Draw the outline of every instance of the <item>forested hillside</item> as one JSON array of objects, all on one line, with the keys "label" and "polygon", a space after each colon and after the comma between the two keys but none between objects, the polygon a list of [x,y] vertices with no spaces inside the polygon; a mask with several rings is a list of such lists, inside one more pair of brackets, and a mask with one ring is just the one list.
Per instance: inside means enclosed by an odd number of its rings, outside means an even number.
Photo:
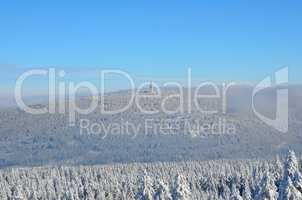
[{"label": "forested hillside", "polygon": [[[39,166],[57,164],[89,165],[119,163],[146,162],[174,162],[196,160],[229,159],[269,159],[279,154],[284,154],[289,149],[294,149],[298,154],[302,152],[301,144],[302,98],[300,94],[301,88],[289,87],[289,129],[286,134],[282,133],[267,125],[255,116],[251,109],[251,87],[239,86],[229,90],[226,114],[220,113],[208,115],[203,114],[193,107],[191,114],[185,111],[173,114],[167,114],[161,111],[156,114],[146,114],[142,112],[134,105],[124,112],[112,115],[104,114],[98,109],[90,114],[77,116],[75,126],[69,126],[69,113],[62,114],[58,113],[54,114],[33,115],[16,108],[6,109],[0,109],[0,168],[15,166]],[[105,108],[115,110],[123,106],[129,97],[126,90],[108,94],[104,99]],[[142,100],[141,105],[145,110],[160,110],[161,100],[171,94],[178,93],[170,88],[162,91],[162,99],[152,99]],[[275,106],[272,100],[274,96],[269,92],[260,96],[261,111],[275,111]],[[203,109],[221,109],[221,102],[211,101],[201,101],[199,106]],[[89,121],[89,130],[93,128],[93,123],[102,128],[97,133],[79,128],[81,119]],[[172,98],[166,104],[168,109],[176,109],[179,105],[178,101]],[[218,130],[228,125],[235,131],[230,133]],[[89,99],[83,97],[78,104],[83,106],[89,103]],[[187,99],[186,92],[183,99]],[[127,124],[131,125],[128,130]]]}]

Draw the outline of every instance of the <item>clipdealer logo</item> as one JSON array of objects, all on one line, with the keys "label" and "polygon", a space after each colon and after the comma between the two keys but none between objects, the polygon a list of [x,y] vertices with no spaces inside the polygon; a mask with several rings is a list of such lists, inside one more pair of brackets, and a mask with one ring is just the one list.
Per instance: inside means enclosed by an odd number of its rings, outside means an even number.
[{"label": "clipdealer logo", "polygon": [[[25,72],[17,79],[15,87],[15,99],[19,108],[30,114],[43,114],[48,113],[53,114],[57,112],[65,115],[68,108],[69,122],[71,126],[75,125],[77,115],[87,115],[100,108],[102,114],[115,114],[123,112],[129,108],[133,103],[145,114],[152,114],[160,112],[159,110],[153,111],[145,110],[140,104],[140,99],[145,98],[159,98],[161,94],[161,89],[157,84],[152,84],[152,91],[145,94],[144,89],[149,83],[145,82],[136,88],[133,78],[127,73],[120,70],[104,70],[100,71],[101,88],[97,88],[93,83],[85,81],[78,83],[71,81],[67,82],[63,81],[58,81],[58,79],[64,79],[65,75],[65,71],[61,70],[57,71],[54,67],[49,69],[33,70]],[[288,132],[288,88],[286,84],[288,84],[288,66],[274,72],[274,76],[268,76],[261,81],[253,88],[252,97],[252,109],[255,115],[266,124],[283,133]],[[218,113],[218,110],[203,110],[199,104],[199,99],[221,99],[222,114],[226,114],[227,102],[227,90],[236,83],[233,82],[228,84],[223,84],[221,91],[215,83],[209,82],[203,82],[195,89],[194,96],[189,89],[188,92],[187,112],[191,114],[192,108],[192,103],[195,107],[194,109],[206,115]],[[104,105],[105,81],[108,74],[113,74],[121,76],[125,78],[129,81],[131,88],[130,99],[126,106],[117,110],[106,110]],[[25,104],[22,97],[23,84],[30,76],[44,76],[48,81],[48,105],[41,108],[33,108]],[[256,109],[255,102],[257,94],[268,88],[276,88],[276,115],[275,119],[270,118],[262,114]],[[161,109],[165,114],[181,113],[185,112],[184,107],[184,86],[176,82],[166,82],[164,86],[173,86],[179,89],[179,94],[172,95],[164,98],[161,103]],[[93,97],[88,108],[82,109],[75,103],[76,95],[81,88],[87,88]],[[179,98],[181,104],[174,110],[166,109],[166,101],[172,98]],[[211,87],[215,93],[210,95],[198,93],[205,86]],[[187,88],[192,88],[191,77],[191,70],[189,67],[187,77],[188,83]],[[65,107],[65,96],[68,95],[68,101],[67,110]],[[58,97],[59,102],[55,103]],[[158,92],[153,93],[154,89]]]},{"label": "clipdealer logo", "polygon": [[[252,109],[256,116],[266,124],[283,133],[289,132],[288,131],[288,108],[289,110],[288,103],[288,67],[285,67],[280,69],[274,73],[274,76],[268,76],[258,83],[253,90],[252,101]],[[266,116],[265,116],[258,111],[257,110],[255,106],[255,97],[259,92],[272,87],[276,87],[276,110],[275,119],[272,119]]]}]

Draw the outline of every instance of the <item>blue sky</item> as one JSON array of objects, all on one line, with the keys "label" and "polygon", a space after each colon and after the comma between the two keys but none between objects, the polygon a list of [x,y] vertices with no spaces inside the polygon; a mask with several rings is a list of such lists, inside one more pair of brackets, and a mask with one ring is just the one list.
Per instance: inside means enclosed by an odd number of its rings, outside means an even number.
[{"label": "blue sky", "polygon": [[213,80],[257,81],[281,67],[286,65],[290,67],[290,82],[301,82],[302,66],[302,1],[281,1],[277,0],[259,1],[214,1],[163,1],[159,0],[147,1],[61,1],[57,0],[47,1],[12,1],[1,1],[0,12],[0,55],[1,93],[11,90],[17,75],[28,69],[55,66],[68,72],[78,72],[80,76],[89,78],[90,70],[106,68],[123,69],[138,77],[148,77],[164,79],[168,77],[182,78],[188,66],[192,67],[194,78],[202,80]]}]

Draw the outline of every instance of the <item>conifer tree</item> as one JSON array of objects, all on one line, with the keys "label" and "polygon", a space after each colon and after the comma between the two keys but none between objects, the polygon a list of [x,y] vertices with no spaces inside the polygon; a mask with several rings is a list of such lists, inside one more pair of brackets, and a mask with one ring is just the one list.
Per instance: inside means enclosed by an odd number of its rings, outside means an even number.
[{"label": "conifer tree", "polygon": [[148,175],[144,175],[140,181],[140,186],[137,198],[141,200],[152,200],[153,198],[154,192],[152,180]]},{"label": "conifer tree", "polygon": [[279,200],[288,199],[296,199],[301,200],[302,198],[302,185],[301,181],[302,181],[301,175],[299,171],[299,165],[296,157],[294,152],[293,151],[289,151],[287,158],[284,165],[284,170],[282,182],[280,185],[279,194]]},{"label": "conifer tree", "polygon": [[177,174],[175,178],[173,194],[173,196],[172,194],[173,200],[190,200],[191,192],[189,187],[185,179],[182,175]]},{"label": "conifer tree", "polygon": [[275,185],[275,183],[273,178],[268,172],[263,178],[261,182],[259,193],[256,198],[258,200],[277,200],[278,197],[277,188]]},{"label": "conifer tree", "polygon": [[172,198],[169,188],[163,181],[159,180],[157,186],[158,184],[158,187],[155,194],[155,198],[153,199],[158,200],[172,200]]}]

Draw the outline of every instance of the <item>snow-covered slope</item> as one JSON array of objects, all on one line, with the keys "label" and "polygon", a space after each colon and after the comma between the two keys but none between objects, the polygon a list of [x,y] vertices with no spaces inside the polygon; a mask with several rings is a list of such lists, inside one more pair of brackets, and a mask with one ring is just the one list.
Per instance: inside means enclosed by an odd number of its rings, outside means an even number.
[{"label": "snow-covered slope", "polygon": [[[141,113],[137,107],[133,106],[123,113],[112,115],[105,115],[97,111],[85,116],[77,116],[76,127],[70,127],[68,121],[68,114],[58,114],[32,115],[18,109],[0,109],[0,167],[15,166],[24,166],[54,164],[99,164],[168,161],[183,161],[217,159],[238,159],[271,157],[279,153],[285,153],[289,147],[300,153],[302,149],[301,145],[302,139],[301,131],[302,127],[302,99],[300,86],[291,86],[289,90],[289,129],[288,133],[282,133],[270,127],[257,118],[251,110],[251,96],[252,88],[248,86],[237,86],[230,90],[227,97],[227,112],[204,116],[193,107],[192,113],[182,112],[168,115],[162,112],[150,115]],[[186,121],[192,122],[197,121],[210,124],[218,123],[220,119],[225,119],[227,123],[233,124],[236,129],[236,134],[215,134],[209,133],[194,134],[181,122]],[[104,138],[104,132],[95,135],[87,134],[80,134],[79,119],[89,119],[91,123],[96,122],[110,129]],[[125,91],[107,94],[105,101],[106,109],[115,109],[121,107],[129,98],[129,93]],[[147,131],[143,128],[146,120],[152,120],[152,125],[159,125],[163,122],[179,122],[179,128],[175,130],[169,130],[168,134],[162,134],[156,129]],[[258,99],[262,113],[271,114],[274,107],[274,94],[270,91],[260,95]],[[142,127],[135,133],[131,130],[124,135],[109,127],[114,124],[122,124],[126,121]],[[146,99],[140,104],[145,108],[150,110],[160,108],[159,100],[150,100]],[[221,100],[201,101],[202,108],[210,109],[215,108],[221,108]],[[170,94],[175,94],[175,89],[164,89],[161,99]],[[166,106],[171,109],[177,107],[178,101],[170,100]],[[78,100],[79,105],[86,106],[89,102],[90,98],[82,98]],[[186,89],[185,97],[188,91]]]}]

